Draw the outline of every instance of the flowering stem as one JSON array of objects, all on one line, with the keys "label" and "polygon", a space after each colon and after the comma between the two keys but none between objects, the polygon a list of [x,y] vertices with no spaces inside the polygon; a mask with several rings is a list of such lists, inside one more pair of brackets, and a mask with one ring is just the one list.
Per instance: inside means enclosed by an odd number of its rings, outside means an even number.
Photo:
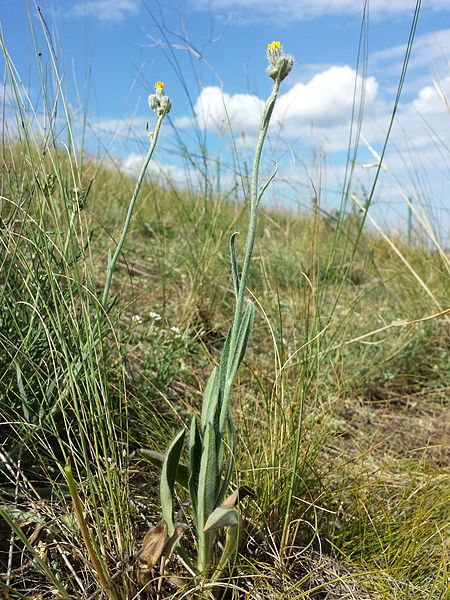
[{"label": "flowering stem", "polygon": [[[259,202],[259,193],[258,189],[259,173],[262,151],[271,117],[278,93],[281,81],[276,79],[273,85],[272,92],[266,103],[261,119],[259,134],[256,147],[252,172],[249,205],[249,224],[245,247],[245,251],[236,304],[230,342],[230,349],[234,348],[241,321],[243,307],[250,264],[256,235],[257,225],[257,210]],[[227,406],[232,383],[227,381],[227,388],[224,392],[225,400],[223,405]],[[228,360],[228,374],[230,371],[233,358],[233,353],[231,350]]]},{"label": "flowering stem", "polygon": [[247,236],[243,266],[240,280],[241,280],[236,308],[236,315],[239,322],[243,306],[245,295],[249,269],[256,235],[257,219],[257,209],[259,202],[258,184],[261,155],[273,109],[275,104],[279,89],[280,81],[276,80],[273,85],[272,92],[266,103],[262,117],[260,127],[260,131],[257,143],[252,171],[250,196],[249,219],[249,227]]},{"label": "flowering stem", "polygon": [[150,146],[139,174],[133,194],[130,201],[127,214],[119,241],[112,257],[109,255],[108,260],[106,280],[102,296],[102,305],[106,306],[112,282],[113,275],[118,258],[121,252],[128,232],[135,203],[145,176],[146,171],[156,145],[162,122],[166,113],[164,113],[158,117],[155,129]]}]

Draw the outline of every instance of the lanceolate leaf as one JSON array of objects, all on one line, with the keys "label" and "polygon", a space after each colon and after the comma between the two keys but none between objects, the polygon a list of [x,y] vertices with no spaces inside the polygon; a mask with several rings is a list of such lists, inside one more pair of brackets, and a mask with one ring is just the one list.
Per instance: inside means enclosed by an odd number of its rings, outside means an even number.
[{"label": "lanceolate leaf", "polygon": [[166,544],[168,539],[167,530],[167,525],[163,519],[159,523],[147,531],[143,539],[140,557],[140,565],[148,569],[152,569],[153,567],[158,561],[163,553]]},{"label": "lanceolate leaf", "polygon": [[253,302],[249,301],[241,321],[236,340],[235,347],[228,350],[232,353],[231,360],[231,365],[228,372],[224,388],[226,392],[224,395],[224,400],[220,409],[220,422],[219,429],[223,433],[228,415],[228,409],[229,393],[240,364],[244,356],[253,325],[255,310]]},{"label": "lanceolate leaf", "polygon": [[229,375],[229,379],[228,383],[231,384],[243,359],[251,332],[253,324],[255,312],[255,308],[252,301],[248,301],[248,303],[239,328],[235,349],[233,349],[233,360],[231,369]]},{"label": "lanceolate leaf", "polygon": [[237,298],[239,291],[240,284],[237,258],[236,254],[235,239],[239,232],[234,232],[230,238],[230,252],[231,268],[233,285],[236,298]]},{"label": "lanceolate leaf", "polygon": [[169,537],[174,533],[175,527],[173,516],[174,485],[177,473],[179,461],[186,431],[183,430],[178,433],[169,446],[163,463],[161,475],[160,490],[161,505],[163,518],[167,526]]},{"label": "lanceolate leaf", "polygon": [[198,526],[202,531],[209,514],[214,510],[216,501],[218,478],[217,458],[216,449],[216,433],[214,427],[209,422],[205,430],[199,475],[198,496]]},{"label": "lanceolate leaf", "polygon": [[230,508],[226,508],[218,507],[211,513],[206,522],[204,529],[205,532],[210,531],[214,531],[219,529],[223,527],[227,527],[237,525],[238,521],[238,513],[235,507]]},{"label": "lanceolate leaf", "polygon": [[253,489],[249,487],[244,485],[239,487],[224,500],[221,504],[221,508],[231,508],[237,506],[246,496],[255,497],[256,495]]},{"label": "lanceolate leaf", "polygon": [[219,398],[220,382],[219,372],[216,366],[209,377],[204,393],[202,409],[201,425],[202,431],[204,431],[208,422],[213,422],[214,414],[217,408]]},{"label": "lanceolate leaf", "polygon": [[215,429],[211,423],[207,423],[203,437],[203,446],[199,476],[197,517],[196,521],[198,540],[198,570],[202,572],[206,571],[210,564],[213,539],[213,533],[203,531],[207,519],[215,507],[215,502],[217,494],[217,489],[219,485],[216,448],[216,433]]},{"label": "lanceolate leaf", "polygon": [[261,190],[258,196],[257,202],[257,206],[259,203],[268,187],[273,180],[277,174],[278,170],[278,164],[274,161],[273,160],[275,167],[273,172]]},{"label": "lanceolate leaf", "polygon": [[[230,455],[229,455],[227,463],[227,468],[226,473],[216,500],[216,505],[221,504],[227,492],[228,488],[230,482],[234,464],[234,457],[235,435],[234,425],[231,416],[232,415],[228,415],[228,428],[229,434],[228,443]],[[221,468],[223,460],[223,454],[224,452],[222,443],[221,451],[219,454],[219,468]]]},{"label": "lanceolate leaf", "polygon": [[197,517],[198,499],[198,491],[200,467],[202,454],[202,442],[198,424],[196,417],[194,416],[191,421],[190,438],[189,442],[190,464],[189,489],[192,505],[194,520],[196,521]]},{"label": "lanceolate leaf", "polygon": [[[137,454],[158,468],[162,468],[164,461],[166,455],[160,452],[141,448],[136,450]],[[187,490],[188,489],[189,471],[188,467],[179,462],[176,477],[176,482]]]}]

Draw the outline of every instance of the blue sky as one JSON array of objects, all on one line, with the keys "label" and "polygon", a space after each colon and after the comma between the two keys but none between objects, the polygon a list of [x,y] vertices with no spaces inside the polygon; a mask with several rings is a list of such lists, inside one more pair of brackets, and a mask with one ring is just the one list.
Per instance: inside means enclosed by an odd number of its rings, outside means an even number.
[{"label": "blue sky", "polygon": [[[182,144],[195,156],[201,143],[207,146],[213,176],[220,158],[220,188],[226,193],[237,181],[233,144],[241,165],[250,161],[261,108],[272,83],[265,73],[267,43],[277,39],[296,60],[293,72],[283,84],[265,157],[265,167],[269,173],[272,159],[279,163],[279,173],[268,200],[295,206],[308,206],[314,186],[322,185],[324,209],[337,207],[344,177],[355,80],[359,91],[365,89],[364,121],[352,190],[360,199],[370,188],[375,172],[376,152],[380,152],[389,122],[415,7],[415,0],[371,0],[366,30],[367,62],[362,61],[357,73],[357,56],[363,9],[363,0],[274,0],[264,3],[259,0],[167,0],[163,4],[150,0],[43,0],[39,3],[57,54],[64,93],[72,115],[75,134],[80,141],[83,119],[87,122],[85,142],[90,154],[111,156],[130,172],[137,169],[146,146],[145,123],[155,121],[146,101],[156,80],[163,80],[173,103],[170,122],[166,123],[151,175],[161,178],[170,177],[179,185],[196,177],[195,168],[180,157]],[[404,90],[385,163],[389,172],[382,175],[370,214],[378,223],[396,227],[406,223],[406,195],[423,204],[444,237],[448,234],[450,159],[450,113],[447,101],[450,96],[450,0],[424,0]],[[39,115],[42,96],[26,0],[0,0],[0,20],[8,51],[33,106]],[[44,71],[55,89],[50,57],[34,3],[30,2],[30,14]],[[13,102],[9,86],[3,93],[7,115]],[[427,227],[421,214],[416,217],[417,230]]]}]

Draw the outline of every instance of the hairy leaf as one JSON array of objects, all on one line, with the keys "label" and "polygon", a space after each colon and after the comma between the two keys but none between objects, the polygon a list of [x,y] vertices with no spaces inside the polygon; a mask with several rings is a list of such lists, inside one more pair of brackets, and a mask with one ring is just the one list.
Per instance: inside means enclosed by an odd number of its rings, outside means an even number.
[{"label": "hairy leaf", "polygon": [[219,398],[220,380],[218,368],[215,366],[209,378],[204,391],[202,408],[201,425],[202,431],[203,433],[208,422],[212,423],[214,419],[214,415],[216,411]]},{"label": "hairy leaf", "polygon": [[204,527],[204,532],[211,531],[215,531],[223,527],[227,527],[234,526],[238,524],[238,513],[236,507],[228,508],[218,507],[210,514],[208,518]]},{"label": "hairy leaf", "polygon": [[193,511],[194,519],[196,522],[197,517],[199,477],[202,451],[202,441],[197,420],[194,415],[192,419],[191,424],[189,445],[190,461],[189,488]]},{"label": "hairy leaf", "polygon": [[[221,486],[216,502],[216,506],[221,503],[227,492],[232,473],[233,472],[234,460],[235,432],[234,426],[230,413],[228,416],[228,429],[229,433],[227,445],[229,449],[229,454],[227,462],[227,466],[224,479]],[[218,459],[219,462],[218,467],[221,469],[224,457],[224,444],[222,444],[218,454],[219,458]]]},{"label": "hairy leaf", "polygon": [[235,239],[239,232],[234,232],[230,238],[230,253],[231,267],[233,286],[236,298],[238,297],[239,289],[240,285],[238,265],[236,251],[235,243]]},{"label": "hairy leaf", "polygon": [[216,433],[214,427],[209,423],[206,428],[204,437],[199,475],[198,496],[198,526],[203,529],[206,520],[215,507],[215,503],[217,495],[218,479],[217,459],[216,448]]},{"label": "hairy leaf", "polygon": [[[165,458],[165,454],[160,452],[141,448],[136,451],[139,456],[140,456],[152,464],[157,467],[162,468],[163,463]],[[189,471],[188,467],[179,462],[176,477],[176,483],[188,490]]]},{"label": "hairy leaf", "polygon": [[173,519],[173,492],[181,453],[185,435],[185,429],[178,433],[169,446],[164,459],[161,475],[160,490],[161,505],[163,517],[168,529],[169,537],[173,534],[175,529],[175,525]]}]

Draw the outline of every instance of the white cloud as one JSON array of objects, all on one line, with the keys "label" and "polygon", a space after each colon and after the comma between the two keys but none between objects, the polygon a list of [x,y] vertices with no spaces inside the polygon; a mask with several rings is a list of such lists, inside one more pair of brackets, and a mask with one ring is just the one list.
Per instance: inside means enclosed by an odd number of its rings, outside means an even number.
[{"label": "white cloud", "polygon": [[294,133],[298,125],[313,124],[319,127],[330,127],[341,124],[348,123],[351,117],[355,87],[356,82],[356,99],[359,99],[363,84],[365,88],[365,103],[366,111],[373,111],[378,92],[378,84],[372,76],[364,80],[349,66],[335,66],[315,75],[307,84],[297,83],[286,93],[281,95],[275,109],[274,120],[282,124],[287,133]]},{"label": "white cloud", "polygon": [[145,135],[146,124],[148,120],[144,117],[136,116],[131,116],[129,117],[110,119],[101,119],[94,121],[90,124],[92,130],[100,135],[108,134],[114,137],[141,138]]},{"label": "white cloud", "polygon": [[[147,177],[156,180],[160,185],[169,184],[179,188],[184,188],[190,176],[185,169],[176,165],[160,162],[156,160],[152,160],[149,164],[147,172]],[[139,173],[143,163],[144,156],[137,153],[130,153],[121,163],[121,169],[126,173],[135,176]]]},{"label": "white cloud", "polygon": [[440,81],[436,81],[433,86],[425,86],[420,90],[416,99],[412,103],[412,107],[421,114],[424,115],[440,113],[444,112],[450,101],[450,76]]},{"label": "white cloud", "polygon": [[[192,4],[199,9],[211,8],[224,11],[234,9],[241,11],[245,10],[247,17],[266,16],[274,20],[286,19],[300,21],[328,15],[361,15],[363,7],[363,0],[272,0],[268,2],[262,2],[258,0],[191,0]],[[370,15],[380,18],[397,13],[413,13],[417,0],[370,0]],[[450,11],[450,6],[448,0],[428,0],[424,4],[424,9]]]},{"label": "white cloud", "polygon": [[72,12],[74,15],[83,16],[89,15],[103,21],[121,21],[127,16],[137,14],[139,10],[139,0],[84,0],[79,2],[73,7]]},{"label": "white cloud", "polygon": [[[327,140],[333,146],[345,147],[348,135],[345,135],[351,119],[353,99],[356,82],[356,99],[360,95],[362,86],[365,85],[365,98],[366,114],[374,114],[377,102],[378,84],[372,76],[364,80],[349,66],[335,66],[313,76],[309,82],[295,84],[289,91],[280,95],[273,114],[272,131],[277,128],[285,136],[292,138],[300,136],[314,127],[317,139],[322,138],[330,133],[337,133],[335,141]],[[203,89],[195,102],[194,109],[197,123],[200,127],[222,134],[228,132],[230,125],[235,135],[243,134],[240,138],[244,140],[252,139],[257,132],[264,104],[263,100],[252,94],[227,94],[218,87],[209,86]],[[193,121],[187,117],[180,117],[175,124],[180,127],[190,125]]]},{"label": "white cloud", "polygon": [[[220,87],[208,86],[203,89],[197,99],[194,106],[195,115],[199,126],[210,130],[214,130],[220,133],[225,133],[229,128],[229,124],[234,129],[239,131],[243,130],[247,133],[252,133],[257,130],[261,113],[264,106],[264,101],[254,95],[246,94],[240,94],[230,95],[222,91]],[[181,119],[178,124],[182,123]]]}]

